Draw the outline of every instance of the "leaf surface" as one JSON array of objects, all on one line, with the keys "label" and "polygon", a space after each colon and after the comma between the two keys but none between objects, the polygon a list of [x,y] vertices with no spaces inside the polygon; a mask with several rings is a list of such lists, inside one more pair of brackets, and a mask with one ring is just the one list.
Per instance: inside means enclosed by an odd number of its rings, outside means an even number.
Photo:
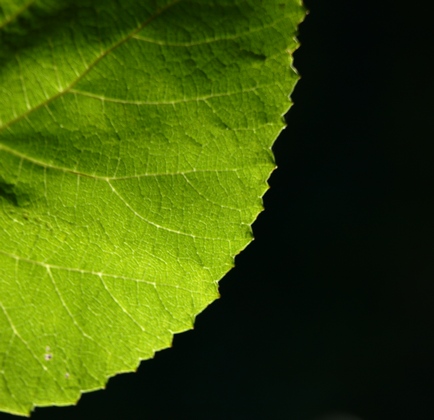
[{"label": "leaf surface", "polygon": [[290,106],[288,96],[297,80],[289,55],[296,47],[295,32],[304,12],[298,0],[117,0],[0,0],[0,410],[25,415],[35,406],[66,405],[76,402],[82,392],[103,388],[109,376],[136,369],[140,361],[171,345],[173,334],[191,329],[196,315],[218,297],[217,281],[233,266],[233,258],[252,240],[251,225],[262,208],[262,196],[267,188],[266,180],[275,165],[270,147],[284,125],[282,116]]}]

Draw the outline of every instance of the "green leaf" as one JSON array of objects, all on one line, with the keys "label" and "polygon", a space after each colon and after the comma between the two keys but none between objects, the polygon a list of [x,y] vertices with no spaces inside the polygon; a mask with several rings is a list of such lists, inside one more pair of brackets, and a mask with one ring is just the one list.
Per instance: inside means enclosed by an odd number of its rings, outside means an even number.
[{"label": "green leaf", "polygon": [[0,0],[0,411],[27,415],[34,406],[67,405],[77,401],[81,393],[102,388],[110,376],[136,369],[140,360],[151,358],[156,351],[170,346],[174,334],[192,328],[195,316],[218,297],[217,281],[233,266],[233,258],[253,239],[250,226],[262,208],[262,196],[268,187],[266,181],[275,165],[270,147],[284,125],[282,115],[289,109],[289,97],[298,76],[291,67],[291,53],[296,48],[295,31],[304,14],[299,0],[26,0]]}]

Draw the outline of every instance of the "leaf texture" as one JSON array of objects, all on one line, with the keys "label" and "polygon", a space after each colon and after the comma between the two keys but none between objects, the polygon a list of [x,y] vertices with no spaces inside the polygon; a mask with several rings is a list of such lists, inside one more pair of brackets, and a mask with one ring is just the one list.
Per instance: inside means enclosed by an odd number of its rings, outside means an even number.
[{"label": "leaf texture", "polygon": [[288,97],[298,77],[291,66],[291,53],[296,47],[295,32],[304,14],[299,0],[73,0],[0,0],[0,410],[27,416],[34,406],[67,405],[77,401],[81,393],[102,388],[110,375],[135,370],[142,359],[151,358],[156,351],[170,346],[173,334],[191,329],[196,315],[218,297],[217,281],[233,266],[233,258],[252,240],[251,225],[262,208],[262,196],[268,187],[266,181],[275,165],[270,146],[284,126],[282,116],[290,106]]}]

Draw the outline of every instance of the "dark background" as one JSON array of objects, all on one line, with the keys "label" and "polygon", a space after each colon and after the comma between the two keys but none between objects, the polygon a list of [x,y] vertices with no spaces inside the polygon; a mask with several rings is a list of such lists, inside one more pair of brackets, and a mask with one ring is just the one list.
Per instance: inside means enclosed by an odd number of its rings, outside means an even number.
[{"label": "dark background", "polygon": [[397,420],[424,420],[434,418],[434,304],[434,176],[433,69],[434,33],[433,15],[419,1],[311,1],[306,1],[310,14],[300,30],[301,49],[295,53],[295,64],[302,77],[293,95],[295,104],[287,116],[288,127],[274,146],[279,169],[270,178],[271,190],[265,195],[265,210],[254,225],[255,240],[236,260],[236,266],[221,282],[221,298],[198,317],[195,330],[175,337],[173,349],[158,353],[154,360],[143,362],[138,372],[111,378],[106,390],[84,395],[77,407],[37,409],[32,419],[184,419]]}]

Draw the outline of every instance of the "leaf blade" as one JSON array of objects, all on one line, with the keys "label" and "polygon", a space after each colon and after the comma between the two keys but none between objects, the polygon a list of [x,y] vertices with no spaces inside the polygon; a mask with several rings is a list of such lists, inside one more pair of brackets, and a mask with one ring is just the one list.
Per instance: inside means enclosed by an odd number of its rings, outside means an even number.
[{"label": "leaf blade", "polygon": [[[290,106],[287,97],[298,77],[289,71],[291,59],[286,51],[303,13],[298,1],[286,1],[284,13],[279,2],[271,1],[265,5],[252,1],[190,1],[156,1],[147,9],[131,2],[66,2],[62,9],[57,2],[34,3],[15,23],[4,27],[0,56],[9,58],[0,73],[2,96],[0,136],[0,222],[3,228],[0,240],[0,336],[0,410],[24,414],[34,406],[75,403],[81,392],[102,388],[107,378],[117,373],[134,370],[141,359],[151,358],[155,351],[170,346],[173,334],[192,328],[194,317],[219,295],[216,283],[233,265],[233,259],[252,239],[250,226],[262,208],[261,198],[267,188],[266,181],[275,164],[269,147],[283,127],[282,116]],[[70,28],[50,27],[54,20],[65,21],[74,9]],[[120,20],[120,25],[109,31],[109,23]]]}]

